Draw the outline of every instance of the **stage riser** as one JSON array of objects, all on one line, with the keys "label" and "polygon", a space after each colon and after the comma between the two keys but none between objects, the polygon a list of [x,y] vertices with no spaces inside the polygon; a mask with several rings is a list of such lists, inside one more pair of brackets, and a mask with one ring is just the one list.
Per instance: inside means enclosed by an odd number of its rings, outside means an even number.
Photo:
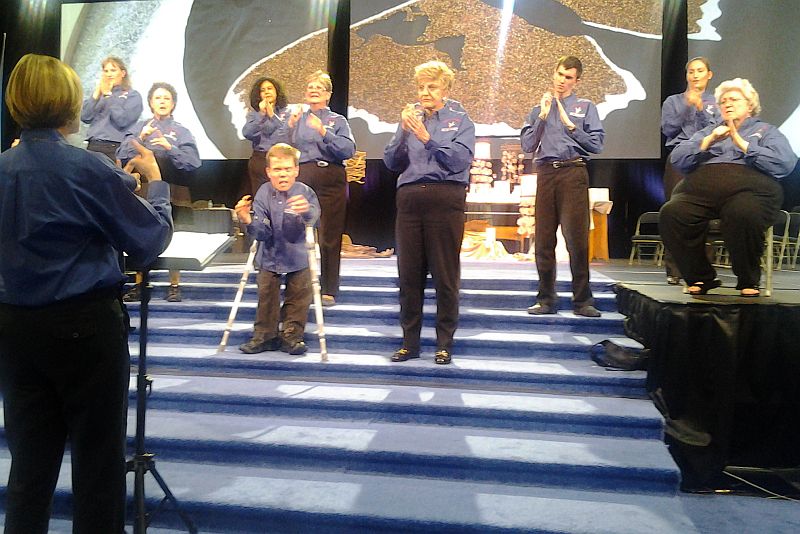
[{"label": "stage riser", "polygon": [[[454,349],[460,356],[478,356],[486,358],[555,359],[588,359],[590,346],[574,344],[550,343],[534,343],[519,341],[464,339],[455,338]],[[348,351],[354,353],[381,353],[389,356],[402,345],[400,336],[358,337],[326,333],[328,352]],[[148,329],[148,339],[150,343],[156,343],[217,346],[221,339],[220,333],[212,331],[190,331],[171,329]],[[431,359],[436,346],[436,342],[433,332],[425,329],[421,341],[421,347]],[[228,347],[235,347],[249,340],[251,336],[251,331],[231,332],[228,342]],[[319,339],[311,332],[307,332],[305,337],[306,343],[311,351],[319,351]],[[130,338],[130,343],[138,343],[138,337],[135,332]]]},{"label": "stage riser", "polygon": [[[511,272],[508,277],[498,279],[486,278],[462,278],[460,284],[461,289],[478,290],[509,291],[537,291],[538,283],[535,269],[532,265],[529,271],[525,266],[521,266],[519,271]],[[241,279],[241,274],[231,273],[213,273],[182,271],[181,276],[182,283],[188,284],[201,282],[213,284],[238,285]],[[398,288],[398,278],[383,276],[356,276],[344,274],[340,280],[340,285],[345,287],[358,288],[380,287],[385,288]],[[155,287],[166,286],[169,282],[169,274],[165,271],[152,271],[151,276],[151,281]],[[571,292],[571,282],[566,271],[556,282],[557,291]],[[609,282],[601,280],[590,280],[590,286],[594,292],[606,292],[611,290]],[[256,288],[256,273],[250,273],[248,277],[248,287]],[[427,287],[432,289],[434,285],[432,278],[428,277],[427,282]],[[487,265],[487,270],[491,270],[491,265]],[[528,272],[530,276],[524,277]]]},{"label": "stage riser", "polygon": [[[562,332],[605,333],[609,335],[625,335],[618,317],[599,318],[589,321],[572,315],[568,308],[564,315],[556,317],[523,315],[502,315],[501,311],[491,315],[484,313],[473,313],[468,309],[461,309],[458,325],[462,328],[485,328],[491,330],[537,332],[545,332],[557,329]],[[387,310],[379,309],[355,311],[349,309],[344,311],[340,306],[324,309],[324,320],[332,324],[345,325],[381,325],[394,326],[398,325],[398,309]],[[200,321],[227,321],[231,308],[220,306],[194,306],[190,308],[186,306],[157,302],[153,302],[150,306],[151,316],[182,318],[190,318]],[[246,305],[239,308],[235,320],[240,323],[252,323],[255,319],[255,305]],[[128,303],[130,317],[139,319],[139,305],[134,303]],[[435,325],[435,311],[424,313],[424,324]],[[308,316],[309,329],[316,323],[316,317],[312,306]]]},{"label": "stage riser", "polygon": [[[460,298],[460,307],[479,307],[497,309],[524,310],[535,303],[536,296],[534,292],[517,292],[509,294],[478,294],[462,291]],[[370,303],[376,305],[397,305],[399,292],[394,290],[364,288],[356,290],[343,286],[335,300],[340,304],[359,304]],[[193,286],[182,284],[181,289],[184,301],[214,301],[222,303],[233,302],[236,294],[236,287],[215,287]],[[597,294],[595,298],[595,306],[602,311],[616,311],[616,302],[612,294]],[[571,293],[562,291],[559,295],[558,308],[564,310],[572,310]],[[256,287],[254,286],[244,291],[243,302],[254,303],[258,300]],[[162,285],[153,290],[152,301],[163,301],[166,290]],[[435,305],[435,291],[428,288],[425,292],[425,304]]]},{"label": "stage riser", "polygon": [[[641,399],[648,398],[643,394],[644,376],[638,374],[633,376],[623,373],[610,373],[605,377],[574,375],[546,375],[533,373],[485,372],[466,369],[443,369],[439,367],[429,367],[393,366],[389,368],[353,365],[330,368],[308,365],[283,365],[266,362],[262,365],[255,365],[251,362],[223,362],[215,363],[212,359],[176,361],[176,358],[148,357],[149,367],[153,373],[201,373],[223,376],[294,380],[323,380],[351,381],[355,383],[390,383],[400,385],[407,385],[470,389],[481,388],[500,391],[509,390],[520,392],[541,392],[576,395],[594,395]],[[132,362],[134,367],[138,360],[134,356]],[[428,361],[432,360],[432,355],[425,355]]]},{"label": "stage riser", "polygon": [[[435,365],[435,290],[426,289],[421,359],[391,364],[388,357],[402,344],[398,313],[395,261],[343,261],[342,285],[335,307],[324,309],[329,363],[319,363],[315,313],[310,309],[305,337],[310,353],[297,357],[278,351],[245,356],[237,348],[251,337],[258,293],[252,273],[224,353],[216,354],[241,275],[235,272],[182,273],[183,302],[167,303],[163,299],[168,280],[166,272],[156,272],[148,326],[148,373],[155,378],[148,402],[147,449],[156,454],[159,469],[185,509],[206,531],[235,532],[486,532],[557,531],[564,517],[579,517],[592,501],[641,500],[643,509],[673,510],[679,474],[662,442],[663,421],[644,393],[645,373],[606,372],[589,361],[589,348],[600,339],[623,337],[622,317],[612,312],[597,320],[572,315],[570,281],[558,280],[560,314],[536,317],[525,313],[536,297],[534,265],[467,265],[462,285],[459,327],[453,348],[454,365]],[[619,532],[632,525],[635,531],[646,531],[654,522],[632,519],[629,506],[623,504],[618,513],[594,518],[581,530]],[[603,276],[593,283],[597,307],[606,312],[616,311],[616,298]],[[130,303],[132,372],[138,363],[139,303]],[[58,516],[68,514],[68,468],[65,464],[53,508]],[[488,498],[494,502],[466,519],[461,508]],[[174,514],[159,513],[154,524],[182,529]],[[355,488],[358,497],[339,508],[324,508]],[[129,435],[135,433],[135,391],[130,392]],[[539,518],[557,502],[565,511],[545,522]],[[155,502],[162,492],[147,478],[147,496]],[[501,513],[509,527],[498,526],[494,514]],[[376,498],[389,504],[372,505]]]},{"label": "stage riser", "polygon": [[[662,425],[659,419],[640,420],[621,417],[520,412],[516,414],[501,410],[482,410],[447,407],[438,408],[434,406],[424,411],[418,407],[371,405],[352,402],[320,403],[288,400],[281,403],[245,403],[246,399],[225,397],[208,398],[201,395],[170,395],[163,392],[153,396],[148,402],[154,417],[158,417],[158,410],[246,415],[265,417],[269,416],[282,417],[314,418],[319,420],[366,421],[385,423],[446,426],[451,427],[515,430],[533,432],[559,432],[598,436],[661,440],[663,436]],[[134,401],[135,395],[131,393],[130,402]]]}]

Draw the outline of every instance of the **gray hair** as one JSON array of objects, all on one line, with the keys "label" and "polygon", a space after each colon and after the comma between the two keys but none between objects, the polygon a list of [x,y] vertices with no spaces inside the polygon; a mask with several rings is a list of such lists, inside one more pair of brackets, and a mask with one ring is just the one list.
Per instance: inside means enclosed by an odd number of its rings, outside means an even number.
[{"label": "gray hair", "polygon": [[761,110],[760,102],[758,93],[747,79],[735,78],[735,79],[724,81],[715,89],[714,96],[718,103],[724,94],[733,90],[740,92],[748,102],[751,108],[751,114],[754,116],[759,114]]}]

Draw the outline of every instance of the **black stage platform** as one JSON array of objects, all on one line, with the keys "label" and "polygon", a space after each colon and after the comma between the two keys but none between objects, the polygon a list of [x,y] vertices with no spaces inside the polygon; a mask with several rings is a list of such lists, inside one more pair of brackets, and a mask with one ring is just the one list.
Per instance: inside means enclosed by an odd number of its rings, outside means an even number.
[{"label": "black stage platform", "polygon": [[616,287],[619,311],[626,316],[626,329],[630,336],[653,350],[648,366],[648,390],[667,421],[667,442],[682,471],[684,489],[695,490],[717,487],[724,466],[800,467],[800,289],[793,287],[800,278],[800,273],[784,273],[787,289],[776,288],[772,297],[741,298],[733,287],[719,289],[703,297],[692,297],[683,293],[682,288],[662,283],[620,282]]}]

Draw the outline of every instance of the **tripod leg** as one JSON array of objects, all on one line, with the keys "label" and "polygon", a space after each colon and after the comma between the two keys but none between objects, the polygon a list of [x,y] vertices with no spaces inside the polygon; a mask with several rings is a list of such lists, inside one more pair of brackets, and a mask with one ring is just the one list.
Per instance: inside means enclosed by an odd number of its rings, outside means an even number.
[{"label": "tripod leg", "polygon": [[174,509],[178,514],[191,534],[196,534],[198,531],[196,527],[188,515],[183,511],[174,495],[156,469],[154,462],[151,462],[149,469],[153,476],[165,495],[164,501],[165,500],[171,503]]}]

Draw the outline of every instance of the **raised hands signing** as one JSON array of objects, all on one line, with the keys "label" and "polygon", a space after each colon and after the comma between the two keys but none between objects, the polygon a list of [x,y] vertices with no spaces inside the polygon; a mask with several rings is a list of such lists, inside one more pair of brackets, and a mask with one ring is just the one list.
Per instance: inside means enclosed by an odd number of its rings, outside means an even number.
[{"label": "raised hands signing", "polygon": [[239,221],[244,224],[250,224],[252,221],[252,217],[251,212],[253,201],[253,197],[250,195],[246,195],[239,200],[235,206],[234,209],[235,212]]},{"label": "raised hands signing", "polygon": [[431,138],[422,120],[419,112],[414,105],[408,103],[401,112],[401,124],[403,129],[413,134],[423,143],[427,143]]}]

